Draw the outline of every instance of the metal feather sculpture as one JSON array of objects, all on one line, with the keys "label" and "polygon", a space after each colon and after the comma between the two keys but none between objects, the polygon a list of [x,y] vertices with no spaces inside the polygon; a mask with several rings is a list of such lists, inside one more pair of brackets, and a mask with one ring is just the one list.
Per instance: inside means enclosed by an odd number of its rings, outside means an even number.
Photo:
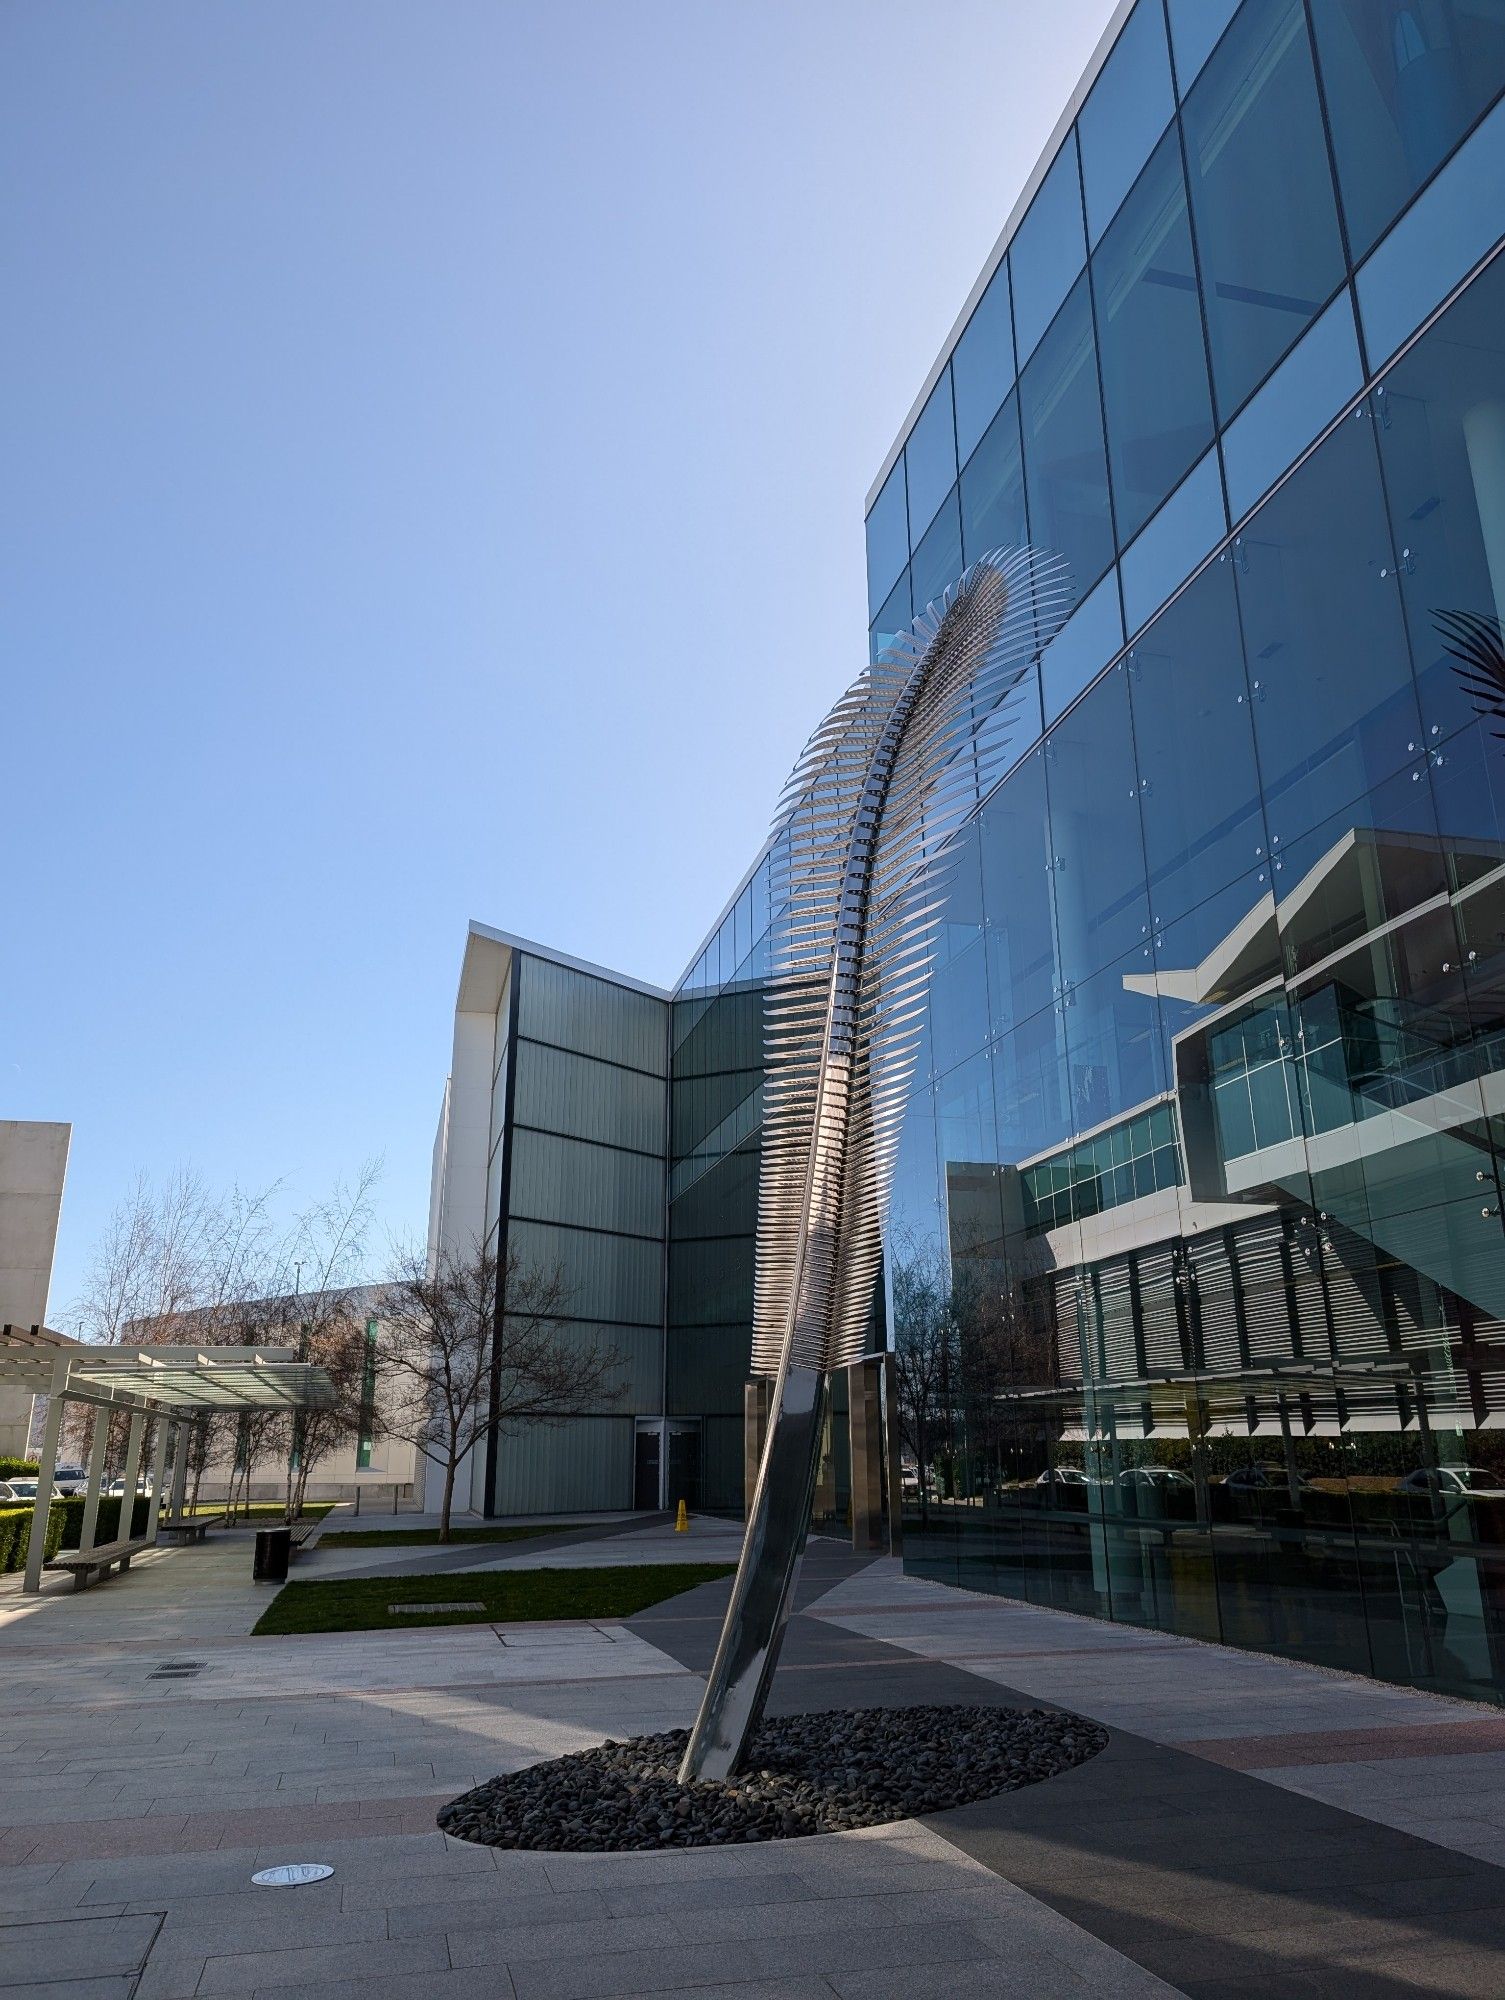
[{"label": "metal feather sculpture", "polygon": [[933,950],[956,832],[1002,771],[1014,735],[1015,697],[1031,662],[1063,623],[1072,603],[1068,569],[1060,558],[1023,548],[983,556],[849,688],[811,739],[780,798],[773,834],[771,968],[765,1004],[765,1076],[754,1303],[753,1372],[775,1379],[766,1441],[731,1601],[706,1692],[680,1771],[681,1781],[731,1776],[760,1715],[778,1653],[812,1510],[829,1372],[863,1357],[881,1263],[882,1234],[907,1095],[922,1029]]}]

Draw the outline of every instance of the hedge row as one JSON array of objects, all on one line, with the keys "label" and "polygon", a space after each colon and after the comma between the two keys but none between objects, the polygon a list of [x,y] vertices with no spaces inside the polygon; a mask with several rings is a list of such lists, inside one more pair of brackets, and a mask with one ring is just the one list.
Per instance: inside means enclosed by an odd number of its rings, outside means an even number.
[{"label": "hedge row", "polygon": [[[33,1511],[30,1506],[0,1508],[0,1575],[24,1567]],[[60,1550],[80,1547],[85,1500],[81,1497],[54,1499],[49,1515],[45,1552],[48,1559]],[[101,1544],[120,1538],[121,1498],[100,1496],[94,1541]],[[129,1534],[137,1537],[145,1532],[150,1499],[137,1495]]]},{"label": "hedge row", "polygon": [[15,1456],[0,1455],[0,1481],[15,1477],[36,1477],[40,1471],[38,1462]]},{"label": "hedge row", "polygon": [[[83,1496],[53,1500],[51,1520],[61,1517],[59,1547],[72,1549],[80,1546],[82,1523],[86,1502]],[[100,1545],[120,1538],[121,1497],[100,1496],[94,1542]],[[139,1495],[135,1499],[130,1531],[133,1537],[144,1533],[150,1504],[148,1497]]]},{"label": "hedge row", "polygon": [[[0,1508],[0,1573],[16,1571],[25,1566],[34,1510],[27,1506]],[[55,1506],[50,1512],[44,1549],[47,1559],[56,1554],[61,1546],[65,1525],[60,1506]]]}]

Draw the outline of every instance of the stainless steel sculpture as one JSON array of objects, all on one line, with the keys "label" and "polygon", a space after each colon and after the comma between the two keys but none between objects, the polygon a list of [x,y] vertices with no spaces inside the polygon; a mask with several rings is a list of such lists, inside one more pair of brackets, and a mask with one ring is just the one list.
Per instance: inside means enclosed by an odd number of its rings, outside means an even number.
[{"label": "stainless steel sculpture", "polygon": [[984,556],[850,687],[812,738],[786,786],[774,821],[771,962],[765,1013],[765,1081],[754,1310],[753,1372],[775,1378],[768,1432],[732,1597],[705,1695],[680,1771],[681,1779],[730,1777],[759,1718],[778,1654],[811,1516],[829,1372],[864,1355],[881,1259],[881,1239],[908,1084],[913,1070],[954,835],[997,776],[1015,736],[1013,694],[1070,609],[1069,573],[1061,559],[1023,548]]}]

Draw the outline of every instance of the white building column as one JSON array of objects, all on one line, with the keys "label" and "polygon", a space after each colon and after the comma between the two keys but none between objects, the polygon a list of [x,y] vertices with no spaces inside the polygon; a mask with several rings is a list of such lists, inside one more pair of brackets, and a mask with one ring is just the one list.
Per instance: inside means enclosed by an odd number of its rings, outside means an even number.
[{"label": "white building column", "polygon": [[39,1592],[64,1404],[64,1392],[68,1379],[68,1364],[65,1359],[54,1362],[52,1386],[45,1425],[23,1587],[24,1592],[33,1593]]},{"label": "white building column", "polygon": [[145,1416],[141,1409],[134,1409],[131,1414],[122,1479],[123,1486],[117,1540],[129,1539],[134,1505],[135,1492],[139,1471]]},{"label": "white building column", "polygon": [[111,1412],[109,1405],[94,1405],[93,1426],[84,1511],[80,1536],[80,1550],[87,1551],[95,1545],[99,1503],[107,1454]]},{"label": "white building column", "polygon": [[161,1502],[161,1493],[165,1470],[170,1427],[165,1416],[159,1416],[151,1472],[151,1494],[145,1532],[148,1540],[153,1543],[157,1542]]}]

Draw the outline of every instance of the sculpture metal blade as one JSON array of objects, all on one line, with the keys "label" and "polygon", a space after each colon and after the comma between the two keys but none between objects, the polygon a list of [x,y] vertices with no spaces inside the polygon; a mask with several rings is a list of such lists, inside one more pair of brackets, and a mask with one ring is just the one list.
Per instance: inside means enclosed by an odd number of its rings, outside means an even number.
[{"label": "sculpture metal blade", "polygon": [[681,1781],[734,1774],[761,1713],[781,1643],[812,1512],[829,1372],[863,1357],[881,1265],[882,1233],[908,1086],[913,1072],[949,862],[958,828],[1000,775],[1018,734],[1016,697],[1030,664],[1063,623],[1072,603],[1069,573],[1061,558],[1023,549],[997,551],[981,559],[850,687],[812,738],[784,790],[773,828],[771,971],[765,1004],[765,1075],[754,1302],[753,1372],[775,1378],[768,1431],[732,1597],[709,1681],[680,1771]]}]

